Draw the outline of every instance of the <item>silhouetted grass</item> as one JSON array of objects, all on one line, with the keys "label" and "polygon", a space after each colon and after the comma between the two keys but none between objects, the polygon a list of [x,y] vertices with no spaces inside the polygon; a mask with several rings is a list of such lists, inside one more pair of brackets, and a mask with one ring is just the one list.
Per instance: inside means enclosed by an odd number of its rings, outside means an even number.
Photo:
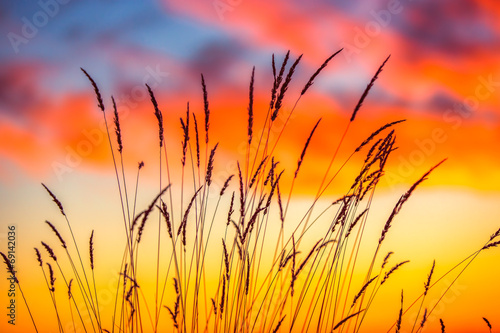
[{"label": "silhouetted grass", "polygon": [[[182,137],[180,147],[167,147],[162,112],[152,89],[147,86],[153,108],[152,116],[158,121],[159,192],[143,211],[137,212],[139,174],[145,163],[139,163],[133,196],[129,196],[123,155],[127,149],[122,137],[127,130],[120,125],[119,111],[112,98],[116,144],[111,138],[104,105],[98,86],[92,77],[82,69],[96,93],[99,108],[104,116],[121,206],[125,234],[123,254],[116,286],[114,310],[111,318],[99,310],[95,257],[103,256],[103,243],[96,247],[93,229],[89,241],[89,267],[85,265],[69,220],[62,203],[48,187],[42,184],[62,214],[74,243],[68,245],[63,239],[64,232],[50,222],[46,222],[65,251],[70,270],[65,272],[49,243],[41,242],[49,256],[56,264],[67,291],[70,311],[63,311],[56,305],[56,293],[64,292],[56,286],[56,274],[49,262],[44,269],[42,253],[35,248],[36,259],[43,272],[55,312],[59,331],[68,331],[61,322],[70,320],[73,331],[98,332],[158,332],[162,326],[176,332],[283,332],[288,331],[359,332],[377,294],[390,278],[409,261],[402,261],[386,269],[393,251],[379,259],[379,253],[400,211],[416,189],[443,161],[439,162],[414,182],[400,198],[385,223],[368,266],[360,268],[358,257],[375,190],[384,175],[387,160],[394,150],[396,125],[405,120],[397,120],[380,126],[360,144],[332,175],[338,152],[370,91],[390,57],[384,60],[362,94],[326,167],[314,199],[295,225],[287,220],[289,205],[294,199],[294,183],[305,160],[308,147],[315,144],[313,134],[320,129],[318,119],[305,139],[303,150],[297,157],[297,168],[289,176],[280,165],[276,153],[277,146],[300,99],[312,86],[315,79],[341,50],[331,55],[310,77],[289,112],[285,115],[286,94],[302,56],[297,57],[287,71],[290,51],[286,55],[277,73],[274,54],[272,58],[273,80],[268,111],[257,113],[254,101],[255,67],[250,76],[247,128],[243,130],[248,148],[243,162],[237,161],[238,174],[228,176],[220,189],[212,185],[219,143],[210,143],[210,117],[209,96],[205,78],[201,75],[205,140],[201,140],[196,115],[187,105],[185,118],[180,118]],[[452,285],[479,253],[499,245],[500,229],[479,249],[440,277],[434,278],[435,261],[424,285],[424,292],[408,307],[404,307],[402,291],[400,312],[388,326],[398,332],[402,330],[402,319],[410,308],[422,299],[411,331],[419,332],[448,289],[436,304],[429,304],[419,319],[427,294],[442,278],[461,267]],[[325,191],[355,154],[360,154],[367,148],[359,173],[345,194],[320,213],[314,211],[320,198],[325,199]],[[148,254],[156,259],[156,268],[140,266],[140,252],[145,226],[158,211],[157,254]],[[146,301],[139,272],[146,270],[154,278],[154,303]],[[171,177],[168,151],[181,148],[180,178]],[[290,190],[283,206],[280,183],[290,176],[291,180]],[[275,139],[269,135],[279,116],[285,123]],[[255,132],[256,115],[266,114],[261,132]],[[321,235],[312,236],[310,230],[320,222],[325,226]],[[352,278],[355,270],[366,272],[362,284]],[[276,219],[273,214],[279,215],[280,224],[279,233],[269,231]],[[206,260],[214,249],[220,249],[218,260]],[[9,273],[16,276],[8,258],[2,253]],[[313,246],[302,246],[303,239],[308,239]],[[168,257],[162,257],[163,249],[168,249]],[[442,332],[446,331],[444,321],[440,320]],[[161,184],[166,175],[169,184]],[[173,182],[181,184],[173,191]],[[115,148],[121,158],[115,159]],[[174,197],[181,205],[174,205]],[[483,318],[491,330],[491,323]],[[201,152],[205,143],[205,156]]]}]

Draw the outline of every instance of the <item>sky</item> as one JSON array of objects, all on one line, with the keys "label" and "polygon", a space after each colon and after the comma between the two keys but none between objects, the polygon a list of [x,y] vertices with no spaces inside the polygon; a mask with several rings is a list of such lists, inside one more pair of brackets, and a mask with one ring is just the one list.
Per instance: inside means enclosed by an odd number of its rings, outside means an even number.
[{"label": "sky", "polygon": [[[315,195],[325,167],[334,153],[358,99],[383,61],[391,55],[340,146],[334,169],[373,131],[389,121],[407,119],[396,127],[397,144],[375,195],[378,207],[371,216],[376,234],[399,196],[428,169],[447,157],[447,161],[431,174],[402,212],[390,243],[415,263],[401,280],[420,286],[435,255],[443,273],[482,245],[499,226],[500,168],[500,66],[497,55],[500,50],[500,4],[492,0],[310,1],[212,0],[116,1],[26,0],[0,3],[0,208],[0,250],[5,252],[8,226],[17,225],[19,271],[28,274],[36,264],[32,249],[42,236],[51,237],[43,222],[47,219],[61,220],[40,184],[45,182],[70,208],[81,224],[77,228],[85,240],[93,227],[111,233],[118,211],[113,169],[102,118],[92,87],[79,68],[84,68],[97,82],[107,109],[108,122],[112,121],[111,95],[115,98],[121,117],[125,150],[124,159],[128,179],[134,178],[138,162],[145,161],[143,205],[157,192],[157,142],[156,121],[144,83],[153,89],[164,114],[166,141],[174,159],[180,158],[182,130],[178,118],[185,115],[187,102],[202,124],[203,102],[200,74],[205,78],[210,102],[212,142],[220,142],[214,182],[220,187],[226,176],[237,171],[232,160],[245,158],[249,78],[255,65],[255,130],[262,128],[273,81],[271,61],[273,54],[279,67],[288,49],[292,60],[303,54],[288,92],[284,110],[291,110],[304,84],[325,59],[341,48],[297,105],[275,153],[285,167],[294,168],[308,134],[321,117],[295,188],[296,206]],[[496,250],[480,256],[461,281],[466,287],[440,311],[452,330],[484,328],[483,316],[500,325],[498,289],[490,284],[500,277],[497,265],[500,255]],[[349,188],[362,160],[356,157],[342,169],[326,196],[335,198]],[[8,326],[3,318],[0,327],[15,331],[30,323],[24,320],[15,328]],[[399,302],[396,290],[386,302],[397,309]],[[0,290],[2,309],[7,301],[4,281]],[[465,314],[464,308],[473,304],[476,310]],[[438,328],[435,320],[428,329]],[[27,290],[36,290],[35,283]]]}]

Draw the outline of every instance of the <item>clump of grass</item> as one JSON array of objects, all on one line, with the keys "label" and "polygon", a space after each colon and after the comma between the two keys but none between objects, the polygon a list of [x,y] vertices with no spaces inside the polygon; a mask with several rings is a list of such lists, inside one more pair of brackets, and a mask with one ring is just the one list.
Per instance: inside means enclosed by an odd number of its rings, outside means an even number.
[{"label": "clump of grass", "polygon": [[[315,196],[303,214],[291,217],[286,214],[294,196],[294,183],[299,181],[309,147],[315,144],[313,137],[320,129],[321,118],[313,124],[301,151],[291,151],[297,155],[297,166],[291,174],[280,164],[276,150],[292,114],[317,77],[342,49],[327,58],[309,78],[286,115],[287,93],[302,57],[298,56],[289,67],[291,53],[286,52],[278,72],[273,54],[271,63],[273,79],[269,104],[263,110],[254,102],[255,66],[250,77],[247,113],[248,119],[244,142],[247,148],[243,161],[236,161],[238,173],[227,175],[221,187],[216,187],[216,153],[223,145],[210,143],[210,110],[208,88],[202,73],[201,82],[204,140],[200,138],[196,112],[191,110],[188,102],[184,118],[180,117],[181,143],[179,147],[166,147],[164,117],[152,88],[146,85],[153,108],[152,115],[158,123],[159,192],[144,210],[136,208],[139,185],[139,173],[145,163],[138,164],[134,196],[129,196],[123,156],[127,129],[120,124],[119,111],[112,97],[115,144],[109,134],[104,102],[95,80],[82,68],[96,95],[98,108],[102,111],[115,172],[126,238],[117,281],[113,314],[110,319],[100,311],[95,271],[100,270],[98,258],[104,255],[92,229],[88,242],[90,267],[85,266],[70,221],[61,202],[48,187],[42,184],[58,208],[69,229],[60,231],[50,222],[46,221],[64,250],[67,258],[59,258],[47,243],[41,243],[56,264],[67,288],[69,313],[61,312],[56,305],[55,273],[50,262],[44,267],[40,251],[35,248],[36,259],[43,272],[57,317],[59,331],[63,331],[62,321],[70,320],[74,331],[97,332],[127,332],[159,332],[168,329],[175,332],[234,332],[325,331],[359,332],[376,296],[392,275],[410,260],[402,261],[387,269],[393,251],[379,259],[379,253],[399,212],[417,188],[444,160],[428,170],[400,197],[384,225],[368,266],[362,268],[357,255],[365,241],[364,235],[375,191],[385,172],[387,160],[395,149],[397,127],[404,119],[382,124],[357,146],[332,175],[338,152],[389,58],[384,60],[362,93],[326,168],[316,166],[323,176]],[[418,318],[428,293],[438,281],[462,266],[452,285],[480,252],[499,245],[500,229],[478,250],[434,281],[435,261],[425,282],[423,294],[405,309],[402,291],[400,311],[394,325],[397,332],[402,330],[402,319],[408,310],[421,299]],[[318,213],[318,202],[352,157],[367,149],[358,174],[343,196]],[[156,274],[150,274],[153,268],[144,266],[143,256],[138,255],[147,232],[146,224],[158,210]],[[418,326],[416,318],[412,331],[421,331],[447,290],[435,304],[425,310]],[[142,270],[154,277],[155,295],[146,295],[140,285],[152,282],[142,275]],[[168,154],[180,157],[180,176],[169,164]],[[361,271],[365,274],[358,290],[353,289],[356,282],[353,276]],[[284,124],[275,137],[270,134],[279,118]],[[2,252],[9,273],[15,276],[14,268]],[[214,249],[220,249],[218,260],[205,260],[214,253]],[[265,113],[262,130],[257,131],[255,125]],[[64,242],[63,234],[69,231],[73,244]],[[289,186],[288,197],[282,198],[281,187]],[[279,218],[279,232],[270,231]],[[321,230],[319,236],[311,232],[313,226]],[[306,239],[315,245],[307,247],[301,243]],[[173,280],[174,291],[166,289]],[[374,273],[381,259],[380,273]],[[70,268],[59,265],[63,259]],[[161,182],[165,177],[169,180],[166,186]],[[173,183],[181,187],[173,191]],[[446,329],[440,319],[442,333]],[[72,310],[79,314],[76,321]],[[115,148],[120,158],[115,159]]]}]

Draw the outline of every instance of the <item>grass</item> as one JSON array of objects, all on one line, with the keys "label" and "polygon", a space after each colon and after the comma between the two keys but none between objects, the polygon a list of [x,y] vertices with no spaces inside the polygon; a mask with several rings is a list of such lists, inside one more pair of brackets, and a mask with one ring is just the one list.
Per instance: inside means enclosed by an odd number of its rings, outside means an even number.
[{"label": "grass", "polygon": [[[396,129],[401,120],[382,125],[357,146],[346,160],[338,162],[338,151],[389,57],[383,61],[356,104],[309,207],[296,223],[289,222],[290,205],[294,197],[294,185],[321,122],[320,118],[311,129],[292,173],[282,169],[276,157],[278,143],[301,98],[313,85],[315,79],[341,49],[325,60],[305,85],[288,113],[283,111],[288,89],[302,57],[298,57],[292,62],[289,51],[279,67],[272,56],[273,81],[269,106],[260,132],[254,129],[255,116],[254,103],[255,68],[250,77],[248,102],[247,147],[244,160],[237,162],[238,173],[229,176],[219,189],[212,181],[220,143],[210,141],[210,117],[209,90],[202,74],[203,120],[187,107],[185,117],[179,119],[182,131],[180,177],[172,177],[174,168],[164,137],[163,115],[152,89],[147,86],[158,127],[158,193],[141,212],[137,206],[141,172],[145,163],[139,163],[134,183],[125,177],[124,155],[126,151],[117,106],[112,98],[113,112],[114,140],[107,119],[107,112],[97,84],[86,71],[82,70],[94,89],[105,123],[121,207],[124,231],[123,254],[114,296],[114,311],[110,318],[103,317],[99,306],[94,257],[104,255],[94,249],[94,229],[88,241],[85,252],[73,233],[72,224],[61,201],[47,185],[42,185],[59,210],[66,225],[63,230],[46,221],[55,236],[53,240],[63,248],[68,269],[63,269],[51,246],[42,242],[48,256],[35,248],[36,258],[45,278],[59,332],[69,331],[62,323],[62,317],[72,322],[71,331],[98,332],[158,332],[162,326],[176,332],[283,332],[287,331],[350,332],[371,331],[363,325],[380,290],[408,264],[408,260],[389,265],[393,252],[382,255],[383,245],[398,214],[417,188],[444,160],[430,168],[400,197],[381,231],[368,265],[360,268],[359,257],[376,188],[384,175],[387,160],[396,148]],[[388,331],[401,332],[403,318],[411,308],[418,307],[418,313],[410,332],[422,332],[427,320],[451,286],[443,292],[437,304],[426,302],[427,293],[444,277],[454,274],[453,284],[481,252],[499,245],[500,228],[476,251],[439,277],[435,277],[433,263],[420,296],[409,305],[402,290],[400,310],[387,325]],[[319,212],[317,205],[345,165],[356,155],[364,154],[359,173],[346,193]],[[147,223],[157,226],[155,251],[146,255],[154,259],[155,267],[144,266],[142,262],[143,234]],[[154,277],[153,295],[144,295],[142,271]],[[285,122],[275,139],[270,136],[278,118]],[[56,293],[67,295],[68,306],[56,303]],[[364,271],[364,277],[360,286],[353,276],[355,271]],[[2,252],[9,274],[16,275],[8,258]],[[288,193],[282,193],[280,183],[291,182]],[[445,321],[440,319],[441,330],[445,333]],[[83,264],[87,252],[90,265]],[[491,332],[491,323],[484,317],[487,327]],[[34,330],[38,331],[35,318],[32,318]],[[63,239],[70,233],[70,244]],[[21,292],[22,282],[15,278]],[[217,260],[211,257],[213,253],[219,253]],[[31,314],[28,300],[22,295]],[[276,222],[280,231],[274,232]],[[56,275],[60,282],[56,288]]]}]

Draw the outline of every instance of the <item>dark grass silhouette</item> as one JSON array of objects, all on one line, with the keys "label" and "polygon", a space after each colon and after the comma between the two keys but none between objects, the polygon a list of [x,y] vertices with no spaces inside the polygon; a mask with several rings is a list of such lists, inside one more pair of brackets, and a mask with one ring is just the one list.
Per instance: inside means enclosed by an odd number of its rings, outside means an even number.
[{"label": "dark grass silhouette", "polygon": [[[314,144],[314,135],[321,127],[320,119],[313,125],[297,158],[297,168],[291,173],[281,168],[276,156],[277,144],[301,98],[313,85],[314,81],[341,50],[333,54],[313,73],[288,113],[284,113],[288,89],[299,66],[302,54],[288,67],[291,54],[287,52],[278,72],[274,55],[272,59],[273,81],[270,101],[261,131],[256,133],[254,99],[255,67],[250,76],[248,108],[247,150],[243,161],[237,161],[238,174],[230,175],[221,187],[214,186],[213,176],[219,143],[210,142],[210,121],[209,88],[201,74],[201,91],[203,98],[203,122],[199,128],[196,114],[187,107],[185,118],[180,118],[182,133],[180,166],[181,176],[174,179],[171,175],[172,166],[165,140],[164,119],[153,90],[147,86],[158,125],[159,191],[142,212],[136,206],[142,161],[138,166],[134,193],[130,189],[125,174],[123,154],[127,151],[121,135],[127,130],[121,127],[118,109],[112,97],[115,144],[107,124],[104,101],[95,80],[82,69],[94,89],[105,123],[116,179],[125,234],[123,257],[117,283],[112,317],[104,317],[99,308],[95,275],[94,257],[102,255],[94,246],[94,229],[87,240],[90,265],[86,265],[62,202],[48,186],[42,184],[67,224],[67,230],[59,229],[51,222],[46,221],[65,253],[65,258],[57,258],[47,241],[42,243],[52,261],[43,266],[43,255],[35,248],[36,259],[43,272],[56,315],[58,331],[65,331],[61,320],[70,320],[73,331],[98,332],[158,332],[162,326],[180,332],[283,332],[287,331],[356,332],[370,329],[363,324],[380,289],[407,264],[408,260],[388,266],[392,252],[381,258],[379,253],[400,211],[416,189],[444,160],[429,168],[399,199],[384,225],[368,266],[362,268],[366,273],[360,286],[353,278],[354,269],[360,270],[357,260],[375,191],[384,174],[388,158],[395,149],[397,126],[403,119],[383,124],[358,145],[335,173],[331,172],[344,139],[389,58],[385,59],[368,84],[355,107],[310,205],[296,225],[288,225],[287,215],[295,183],[310,146]],[[418,303],[418,313],[411,332],[422,331],[428,318],[449,289],[444,292],[436,304],[425,303],[427,293],[445,276],[455,274],[454,283],[480,252],[498,246],[500,229],[476,251],[438,278],[434,278],[434,261],[421,295],[410,304],[401,292],[401,308],[387,328],[400,332],[405,314]],[[366,151],[359,173],[346,193],[319,214],[314,211],[319,200],[351,158]],[[156,268],[141,265],[139,256],[145,227],[156,215],[158,219],[156,253],[149,254],[156,259]],[[142,290],[139,272],[146,269],[155,277],[153,302],[147,302]],[[312,238],[310,230],[320,222],[325,226],[322,237],[312,240],[313,246],[303,246],[301,241]],[[56,300],[56,293],[67,293],[69,306],[63,312]],[[292,177],[287,198],[282,197],[279,183]],[[274,140],[270,134],[280,116],[285,123]],[[216,264],[206,257],[216,248],[221,256]],[[17,276],[9,260],[2,252],[9,274]],[[279,233],[270,232],[270,225],[280,221]],[[69,231],[73,242],[67,244],[62,237]],[[59,264],[62,259],[69,264],[70,270],[63,270]],[[208,276],[215,276],[216,283],[208,282]],[[176,191],[171,185],[175,182],[181,185]],[[168,257],[162,256],[164,247],[168,249]],[[445,331],[444,321],[440,319],[441,331]],[[180,201],[180,206],[174,206],[174,197]],[[166,175],[169,184],[161,184]],[[483,317],[490,331],[491,323]],[[33,326],[37,330],[35,311]],[[167,267],[165,274],[159,267]],[[374,268],[381,262],[377,273]]]}]

